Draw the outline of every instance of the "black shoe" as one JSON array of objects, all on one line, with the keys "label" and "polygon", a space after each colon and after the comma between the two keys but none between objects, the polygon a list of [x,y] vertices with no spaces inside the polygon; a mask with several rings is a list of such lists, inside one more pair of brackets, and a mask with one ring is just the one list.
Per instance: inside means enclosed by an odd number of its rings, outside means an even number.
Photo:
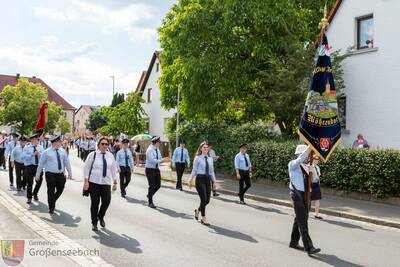
[{"label": "black shoe", "polygon": [[246,204],[244,200],[240,200],[240,202],[239,203],[243,205],[247,205]]},{"label": "black shoe", "polygon": [[295,249],[299,250],[303,250],[305,249],[297,244],[290,244],[289,247]]},{"label": "black shoe", "polygon": [[26,186],[23,186],[22,189],[24,192],[26,190]]},{"label": "black shoe", "polygon": [[319,216],[316,215],[315,218],[321,220],[323,220],[323,217]]},{"label": "black shoe", "polygon": [[199,217],[199,211],[197,209],[193,212],[195,212],[195,216],[194,216],[197,221]]},{"label": "black shoe", "polygon": [[156,207],[153,203],[149,203],[148,206],[151,208],[156,209]]},{"label": "black shoe", "polygon": [[49,214],[53,215],[54,213],[54,208],[50,209],[49,210]]},{"label": "black shoe", "polygon": [[318,248],[313,247],[307,251],[308,255],[312,255],[320,252],[321,250],[322,249]]},{"label": "black shoe", "polygon": [[97,225],[92,225],[92,231],[98,231],[98,229]]},{"label": "black shoe", "polygon": [[125,194],[121,194],[121,197],[124,198],[126,197]]},{"label": "black shoe", "polygon": [[106,225],[104,219],[105,218],[99,218],[99,220],[101,227],[104,227],[102,228],[106,227]]},{"label": "black shoe", "polygon": [[33,196],[35,201],[38,201],[39,199],[37,195],[35,195]]},{"label": "black shoe", "polygon": [[19,192],[23,190],[21,188],[17,188],[18,193]]},{"label": "black shoe", "polygon": [[10,187],[13,187],[13,184],[11,182]]},{"label": "black shoe", "polygon": [[210,226],[210,224],[205,222],[201,219],[201,224],[205,225],[206,226]]},{"label": "black shoe", "polygon": [[32,199],[28,198],[26,203],[29,204],[31,204],[32,203]]},{"label": "black shoe", "polygon": [[214,197],[218,197],[220,194],[216,192],[214,192],[213,195]]}]

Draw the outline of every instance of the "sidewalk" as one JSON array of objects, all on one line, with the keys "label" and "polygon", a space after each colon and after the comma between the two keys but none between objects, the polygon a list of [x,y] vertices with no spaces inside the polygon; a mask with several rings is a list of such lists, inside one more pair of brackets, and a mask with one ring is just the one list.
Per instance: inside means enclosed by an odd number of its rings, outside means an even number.
[{"label": "sidewalk", "polygon": [[[345,218],[381,225],[398,228],[400,228],[400,206],[380,203],[375,202],[328,195],[324,194],[322,199],[320,213]],[[253,183],[251,187],[246,194],[246,198],[269,203],[291,207],[291,202],[289,198],[289,189],[284,187]],[[217,180],[219,187],[218,192],[230,195],[237,196],[238,190],[238,182],[230,179],[221,179],[217,176]],[[167,165],[161,165],[161,175],[163,180],[173,182],[177,181],[175,172],[171,171]],[[144,167],[135,167],[135,173],[144,175]],[[185,182],[188,180],[189,174],[185,173],[183,179]]]}]

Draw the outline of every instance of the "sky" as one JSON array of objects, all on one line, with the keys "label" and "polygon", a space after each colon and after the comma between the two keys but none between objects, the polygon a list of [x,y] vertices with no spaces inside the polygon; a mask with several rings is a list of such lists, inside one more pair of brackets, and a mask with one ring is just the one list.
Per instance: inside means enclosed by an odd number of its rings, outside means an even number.
[{"label": "sky", "polygon": [[2,12],[0,18],[0,74],[11,75],[18,74],[29,77],[35,76],[42,79],[76,108],[83,104],[92,105],[110,105],[112,97],[112,80],[111,75],[115,77],[115,92],[124,93],[132,92],[136,87],[142,71],[147,69],[154,51],[159,49],[157,29],[161,24],[162,19],[177,0],[16,0],[10,1],[0,0]]}]

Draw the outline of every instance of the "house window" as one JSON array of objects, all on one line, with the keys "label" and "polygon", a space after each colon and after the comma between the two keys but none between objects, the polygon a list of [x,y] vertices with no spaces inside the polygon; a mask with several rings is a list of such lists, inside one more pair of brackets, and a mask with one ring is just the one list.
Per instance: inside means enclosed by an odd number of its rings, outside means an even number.
[{"label": "house window", "polygon": [[342,129],[346,129],[346,96],[343,95],[338,98],[338,118]]},{"label": "house window", "polygon": [[64,116],[67,117],[67,112],[64,112]]},{"label": "house window", "polygon": [[372,48],[374,47],[374,24],[373,15],[370,15],[358,18],[357,19],[357,49],[361,49]]},{"label": "house window", "polygon": [[156,64],[156,72],[159,72],[159,65],[161,64],[157,63]]},{"label": "house window", "polygon": [[144,118],[145,126],[144,133],[149,134],[149,130],[150,126],[149,124],[149,120],[147,117],[145,120]]},{"label": "house window", "polygon": [[152,100],[152,88],[148,88],[147,101],[149,104]]}]

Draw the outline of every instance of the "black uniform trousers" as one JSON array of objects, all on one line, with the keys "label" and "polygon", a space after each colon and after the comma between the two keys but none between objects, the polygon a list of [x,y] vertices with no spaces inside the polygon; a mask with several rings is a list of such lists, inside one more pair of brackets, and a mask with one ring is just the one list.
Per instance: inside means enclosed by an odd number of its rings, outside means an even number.
[{"label": "black uniform trousers", "polygon": [[77,146],[77,157],[80,158],[81,148],[80,150],[79,146]]},{"label": "black uniform trousers", "polygon": [[305,251],[309,251],[313,246],[313,244],[308,231],[308,210],[305,197],[305,193],[297,190],[291,190],[290,194],[293,204],[295,215],[295,217],[292,229],[290,245],[297,245],[301,236]]},{"label": "black uniform trousers", "polygon": [[35,181],[35,186],[33,190],[32,192],[32,190],[34,177],[36,173],[38,165],[29,165],[25,167],[26,178],[27,182],[27,198],[31,200],[33,195],[37,195],[41,186],[43,178],[43,173],[41,173],[39,181]]},{"label": "black uniform trousers", "polygon": [[249,171],[243,170],[239,170],[240,177],[239,182],[239,194],[240,200],[244,201],[244,195],[246,192],[251,186],[251,180]]},{"label": "black uniform trousers", "polygon": [[9,177],[10,185],[13,185],[14,178],[13,171],[14,173],[14,169],[11,165],[11,158],[10,156],[8,160],[9,170]]},{"label": "black uniform trousers", "polygon": [[[98,219],[103,219],[105,215],[111,201],[111,185],[101,184],[100,184],[89,182],[89,192],[91,200],[91,217],[92,225],[97,225]],[[100,201],[101,201],[101,205],[99,210]]]},{"label": "black uniform trousers", "polygon": [[209,204],[211,195],[211,179],[209,176],[203,175],[197,175],[196,178],[196,189],[200,198],[200,205],[198,209],[200,210],[202,216],[205,216],[205,210],[207,205]]},{"label": "black uniform trousers", "polygon": [[66,181],[66,178],[63,173],[56,173],[46,172],[45,175],[47,186],[47,193],[49,210],[54,210],[56,202],[61,195],[64,189]]},{"label": "black uniform trousers", "polygon": [[5,170],[6,168],[6,164],[5,155],[5,151],[6,149],[4,148],[0,148],[0,167],[2,166]]},{"label": "black uniform trousers", "polygon": [[148,197],[149,203],[153,203],[153,197],[156,192],[160,189],[161,185],[161,177],[160,170],[158,169],[151,168],[147,168],[146,167],[145,172],[148,182],[149,187],[148,190]]},{"label": "black uniform trousers", "polygon": [[14,161],[16,173],[16,183],[17,189],[20,189],[26,186],[26,180],[25,167],[23,163],[21,163]]},{"label": "black uniform trousers", "polygon": [[177,177],[176,189],[182,189],[182,177],[184,173],[186,167],[186,163],[175,163],[175,165]]},{"label": "black uniform trousers", "polygon": [[120,171],[119,175],[120,179],[120,186],[121,194],[125,195],[126,193],[126,188],[130,182],[131,178],[131,169],[130,167],[120,166]]}]

